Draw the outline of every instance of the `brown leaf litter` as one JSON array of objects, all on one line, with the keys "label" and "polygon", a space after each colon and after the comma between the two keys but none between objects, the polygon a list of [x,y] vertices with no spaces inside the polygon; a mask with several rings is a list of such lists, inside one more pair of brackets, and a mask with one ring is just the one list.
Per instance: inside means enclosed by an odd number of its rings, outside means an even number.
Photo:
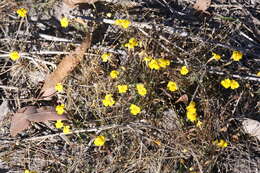
[{"label": "brown leaf litter", "polygon": [[15,113],[14,114],[12,118],[10,130],[11,136],[15,136],[19,133],[28,128],[32,125],[31,124],[30,122],[44,122],[56,120],[67,120],[67,119],[66,115],[58,115],[56,112],[54,107],[50,106],[45,106],[38,108],[35,106],[27,106],[20,109]]},{"label": "brown leaf litter", "polygon": [[91,37],[88,33],[85,39],[81,44],[79,47],[78,47],[63,59],[57,67],[51,74],[47,75],[47,77],[41,90],[42,96],[43,97],[48,97],[52,96],[55,92],[55,85],[58,83],[62,82],[76,66],[80,63],[84,56],[84,54],[91,44]]}]

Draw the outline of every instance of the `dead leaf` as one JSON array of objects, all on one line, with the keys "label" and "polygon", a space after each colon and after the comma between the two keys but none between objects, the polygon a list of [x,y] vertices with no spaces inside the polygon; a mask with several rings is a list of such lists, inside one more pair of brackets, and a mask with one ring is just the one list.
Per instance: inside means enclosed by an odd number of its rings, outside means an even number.
[{"label": "dead leaf", "polygon": [[78,4],[85,3],[90,3],[88,4],[93,3],[99,0],[63,0],[63,2],[73,8]]},{"label": "dead leaf", "polygon": [[188,96],[189,95],[185,94],[180,97],[179,98],[175,103],[184,102],[184,103],[188,103]]},{"label": "dead leaf", "polygon": [[244,119],[242,123],[244,131],[252,136],[256,137],[259,141],[260,139],[260,122],[255,120],[246,118],[247,119]]},{"label": "dead leaf", "polygon": [[31,126],[30,122],[45,122],[53,120],[67,120],[67,119],[66,115],[60,115],[56,114],[55,108],[53,107],[46,106],[38,108],[35,106],[28,106],[20,109],[13,115],[10,130],[11,136],[15,136],[19,133],[28,128]]},{"label": "dead leaf", "polygon": [[83,59],[85,51],[90,47],[91,41],[91,37],[88,33],[85,39],[81,44],[80,46],[76,48],[76,49],[64,58],[57,67],[51,74],[47,75],[47,77],[45,80],[45,82],[41,90],[42,96],[43,97],[48,97],[52,96],[55,92],[55,85],[58,83],[62,82],[65,78],[65,77],[69,75],[69,74],[80,62]]},{"label": "dead leaf", "polygon": [[210,6],[211,2],[211,0],[196,0],[196,2],[193,6],[193,8],[197,10],[197,11],[201,11],[205,12]]}]

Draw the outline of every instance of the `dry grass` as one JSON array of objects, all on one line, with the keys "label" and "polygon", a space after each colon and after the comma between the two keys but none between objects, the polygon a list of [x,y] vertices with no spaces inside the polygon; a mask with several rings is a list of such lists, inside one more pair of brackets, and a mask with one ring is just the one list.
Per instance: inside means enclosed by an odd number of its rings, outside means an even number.
[{"label": "dry grass", "polygon": [[[127,31],[116,26],[93,21],[87,21],[85,26],[76,22],[72,23],[68,29],[61,28],[58,21],[50,15],[59,1],[43,1],[39,3],[31,3],[25,0],[18,3],[14,1],[4,1],[0,6],[1,29],[0,50],[1,55],[8,54],[12,49],[27,53],[46,50],[51,51],[68,52],[74,49],[84,36],[84,32],[92,32],[93,38],[92,47],[84,59],[67,78],[64,84],[65,92],[57,94],[51,101],[36,100],[46,74],[52,71],[64,56],[32,53],[14,62],[7,58],[0,57],[0,87],[0,99],[8,100],[11,111],[15,112],[20,107],[31,105],[55,105],[59,103],[65,103],[70,121],[66,122],[74,130],[85,130],[94,128],[93,132],[74,133],[70,135],[60,135],[50,138],[36,138],[61,132],[54,127],[54,121],[47,124],[36,124],[30,129],[22,133],[17,138],[11,138],[9,132],[11,113],[1,123],[0,158],[4,168],[13,172],[22,172],[25,168],[39,172],[129,172],[159,173],[176,172],[180,173],[195,172],[215,173],[220,172],[258,172],[260,163],[259,154],[259,141],[244,134],[241,128],[240,119],[246,117],[257,119],[259,111],[259,82],[246,80],[242,77],[248,74],[256,74],[259,70],[259,58],[252,56],[257,50],[252,48],[252,54],[246,54],[241,62],[232,62],[230,58],[232,50],[216,44],[220,42],[230,46],[247,49],[248,40],[238,34],[241,30],[252,37],[251,45],[255,46],[258,42],[254,34],[250,33],[256,25],[250,27],[245,19],[246,15],[243,11],[232,13],[237,7],[229,8],[221,4],[213,3],[214,7],[210,8],[211,16],[195,13],[188,7],[189,1],[181,1],[177,4],[173,1],[167,2],[176,12],[177,17],[171,18],[172,15],[168,8],[161,5],[157,1],[144,3],[145,8],[132,8],[122,7],[114,4],[97,2],[94,7],[90,5],[83,5],[75,9],[72,14],[106,18],[106,13],[111,12],[114,18],[127,18],[134,21],[154,23],[159,26],[165,25],[186,30],[190,35],[186,37],[150,30],[131,27]],[[175,103],[184,94],[188,94],[189,102],[194,99],[199,117],[203,124],[201,128],[186,119],[186,102]],[[159,71],[149,69],[144,61],[142,53],[153,57],[170,59],[171,66]],[[242,78],[236,79],[241,86],[236,90],[227,90],[220,85],[220,81],[227,77],[232,78],[232,74],[238,74]],[[121,45],[127,42],[132,36],[143,42],[141,47],[137,47],[133,50],[128,50]],[[27,20],[22,21],[15,15],[15,10],[22,5],[30,10]],[[71,40],[71,43],[49,41],[40,37],[38,33],[42,33]],[[103,107],[102,100],[108,93],[112,93],[117,103],[112,107]],[[138,95],[135,88],[135,83],[144,83],[149,93],[144,97]],[[142,112],[136,116],[130,115],[129,108],[131,102],[142,107]],[[101,147],[94,146],[93,139],[100,134],[107,138],[105,145]],[[100,56],[104,53],[104,49],[109,49],[113,54],[110,62],[103,63]],[[166,87],[169,80],[175,81],[179,85],[179,90],[171,93]],[[219,148],[211,142],[217,139],[225,139],[229,144],[227,148]],[[119,84],[129,84],[129,91],[124,94],[118,94],[116,86]],[[212,51],[222,54],[222,60],[208,62]],[[177,69],[186,64],[191,72],[186,76],[182,76]],[[111,70],[121,71],[118,79],[112,79],[108,76]],[[257,14],[256,6],[247,1],[246,7],[253,7],[252,15]],[[212,68],[225,74],[220,76],[216,72],[209,73]],[[222,16],[230,17],[235,20],[228,20]],[[238,7],[244,4],[236,2]],[[198,42],[198,38],[206,40]],[[107,126],[111,128],[102,128]]]}]

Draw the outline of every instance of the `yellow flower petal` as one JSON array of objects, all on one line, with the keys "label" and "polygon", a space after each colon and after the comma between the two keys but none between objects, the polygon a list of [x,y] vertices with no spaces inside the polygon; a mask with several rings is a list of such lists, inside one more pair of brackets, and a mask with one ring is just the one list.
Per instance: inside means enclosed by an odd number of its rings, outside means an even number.
[{"label": "yellow flower petal", "polygon": [[187,115],[187,119],[192,122],[198,121],[197,120],[197,113],[187,112],[186,115]]},{"label": "yellow flower petal", "polygon": [[163,58],[159,58],[158,61],[158,63],[160,67],[165,68],[170,65],[170,60],[165,59]]},{"label": "yellow flower petal", "polygon": [[231,86],[231,80],[227,78],[227,79],[222,80],[221,83],[222,86],[227,89],[228,88]]},{"label": "yellow flower petal", "polygon": [[130,107],[130,111],[132,115],[136,115],[141,112],[141,108],[138,106],[134,104],[131,104]]},{"label": "yellow flower petal", "polygon": [[61,28],[62,27],[64,28],[68,27],[69,23],[69,21],[67,17],[64,17],[60,19]]},{"label": "yellow flower petal", "polygon": [[148,67],[151,69],[158,70],[160,69],[160,66],[157,60],[154,59],[152,60],[148,63]]},{"label": "yellow flower petal", "polygon": [[147,91],[145,87],[144,88],[144,84],[136,84],[136,88],[138,92],[139,95],[144,96],[147,94]]},{"label": "yellow flower petal", "polygon": [[16,51],[13,51],[9,53],[10,60],[11,59],[14,61],[18,60],[20,58],[20,54]]},{"label": "yellow flower petal", "polygon": [[55,86],[55,90],[58,92],[62,92],[63,90],[63,85],[61,83],[57,83]]},{"label": "yellow flower petal", "polygon": [[103,62],[107,62],[110,58],[112,55],[111,53],[104,53],[104,55],[103,53],[101,57]]},{"label": "yellow flower petal", "polygon": [[25,8],[21,8],[16,11],[19,16],[23,18],[26,17],[27,13],[27,10]]},{"label": "yellow flower petal", "polygon": [[71,126],[64,126],[63,129],[63,133],[65,133],[66,134],[71,132],[70,127]]},{"label": "yellow flower petal", "polygon": [[236,89],[240,87],[238,86],[240,86],[238,82],[234,80],[231,80],[230,85],[231,89]]},{"label": "yellow flower petal", "polygon": [[104,106],[109,107],[107,106],[112,106],[116,103],[115,102],[112,96],[114,96],[112,94],[108,94],[104,97],[106,98],[102,100]]},{"label": "yellow flower petal", "polygon": [[127,92],[128,88],[128,86],[126,85],[119,85],[117,86],[118,90],[119,93],[123,93]]},{"label": "yellow flower petal", "polygon": [[55,127],[59,129],[60,128],[64,127],[63,126],[62,120],[57,120],[55,124]]},{"label": "yellow flower petal", "polygon": [[172,91],[173,92],[179,89],[178,88],[178,87],[176,83],[177,82],[169,81],[167,85],[168,90]]},{"label": "yellow flower petal", "polygon": [[189,69],[188,71],[187,66],[182,66],[182,68],[180,70],[181,75],[187,75],[189,73]]},{"label": "yellow flower petal", "polygon": [[62,115],[65,111],[65,109],[64,111],[65,105],[63,104],[59,105],[56,106],[56,111],[58,115]]},{"label": "yellow flower petal", "polygon": [[212,58],[218,61],[219,60],[221,59],[221,55],[217,54],[213,52],[212,53]]},{"label": "yellow flower petal", "polygon": [[241,52],[237,51],[233,51],[231,58],[232,59],[235,61],[238,61],[242,59],[243,54]]},{"label": "yellow flower petal", "polygon": [[113,79],[117,78],[118,77],[120,73],[118,71],[114,70],[113,69],[110,73],[110,77]]},{"label": "yellow flower petal", "polygon": [[104,136],[97,136],[94,141],[94,144],[97,146],[103,146],[104,145],[106,140]]}]

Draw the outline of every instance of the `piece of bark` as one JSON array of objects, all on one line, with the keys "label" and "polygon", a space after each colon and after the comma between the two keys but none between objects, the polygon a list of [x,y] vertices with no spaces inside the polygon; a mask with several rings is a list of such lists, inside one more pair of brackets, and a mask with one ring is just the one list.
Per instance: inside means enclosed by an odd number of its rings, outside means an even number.
[{"label": "piece of bark", "polygon": [[48,97],[52,96],[55,92],[55,85],[58,83],[62,82],[76,66],[80,63],[84,56],[85,51],[90,47],[91,41],[91,37],[88,33],[85,39],[81,44],[79,47],[78,47],[68,55],[64,57],[64,58],[57,67],[51,74],[47,75],[47,77],[41,90],[42,96],[43,97]]}]

